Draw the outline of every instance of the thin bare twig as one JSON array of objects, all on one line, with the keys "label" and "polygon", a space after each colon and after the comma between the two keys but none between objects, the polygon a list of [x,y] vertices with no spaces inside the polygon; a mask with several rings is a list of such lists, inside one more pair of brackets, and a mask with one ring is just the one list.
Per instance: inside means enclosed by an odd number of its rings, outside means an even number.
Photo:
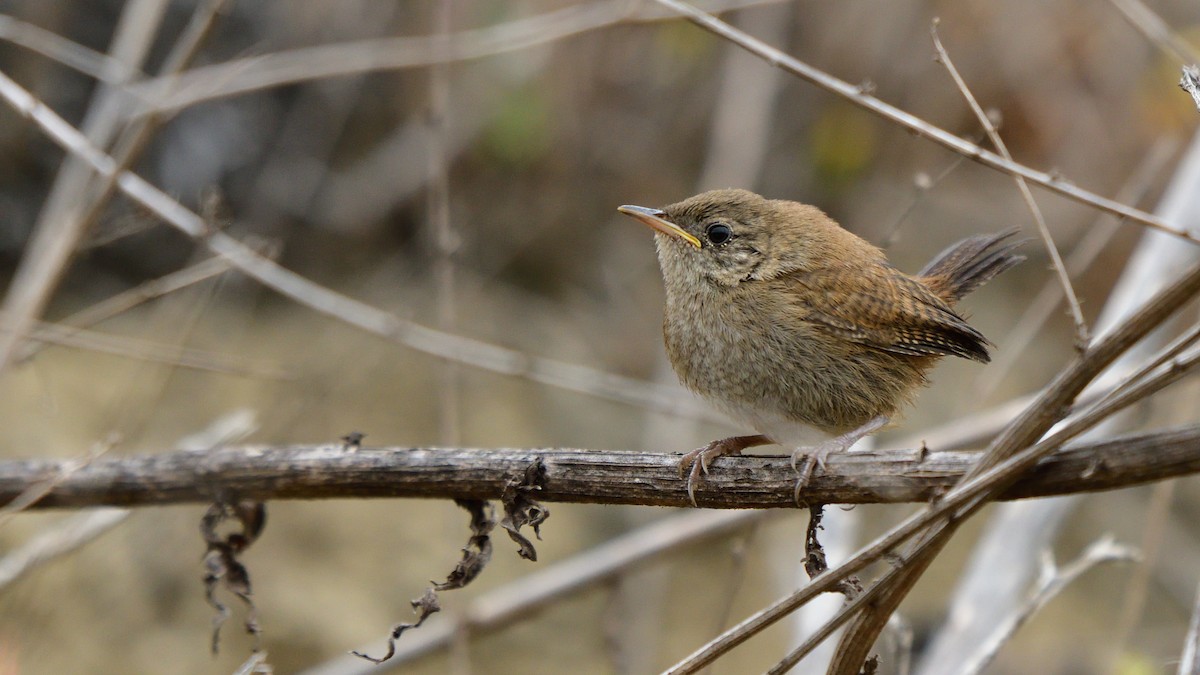
[{"label": "thin bare twig", "polygon": [[1114,632],[1108,647],[1109,663],[1118,663],[1135,628],[1143,615],[1155,569],[1160,561],[1162,548],[1171,516],[1171,505],[1177,481],[1164,481],[1153,486],[1149,502],[1140,518],[1142,533],[1138,547],[1142,554],[1125,587]]},{"label": "thin bare twig", "polygon": [[[130,91],[149,103],[143,113],[177,109],[215,98],[235,95],[274,86],[385,69],[395,69],[474,59],[532,47],[629,20],[660,20],[666,17],[630,15],[628,4],[621,2],[601,2],[575,6],[485,29],[457,32],[442,42],[428,38],[397,38],[318,47],[253,57],[193,70],[176,78],[160,78],[135,85]],[[1192,241],[1199,241],[1196,236],[1155,216],[1075,186],[1065,179],[1012,162],[864,93],[859,87],[834,78],[773,48],[680,0],[655,0],[677,13],[737,44],[765,60],[980,163],[1000,171],[1016,175],[1066,197]],[[762,3],[750,2],[713,7],[713,11],[724,11]]]},{"label": "thin bare twig", "polygon": [[[448,65],[443,62],[434,65],[430,70],[427,171],[427,215],[435,252],[434,277],[437,311],[437,328],[447,332],[454,332],[457,311],[455,263],[453,256],[459,245],[459,235],[451,223],[448,149],[450,108],[449,101],[450,89]],[[461,418],[460,363],[451,359],[442,359],[439,388],[439,422],[441,442],[450,445],[458,445]],[[438,40],[445,40],[452,29],[453,0],[442,0],[432,7],[434,31]]]},{"label": "thin bare twig", "polygon": [[[943,181],[960,166],[968,158],[964,155],[957,155],[935,176],[930,176],[924,172],[916,173],[913,182],[914,191],[908,203],[887,227],[883,228],[879,237],[881,248],[888,249],[895,245],[899,238],[901,226],[931,190]],[[971,142],[978,144],[987,135],[981,135]]]},{"label": "thin bare twig", "polygon": [[[1067,301],[1075,324],[1076,334],[1075,344],[1078,351],[1085,349],[1090,339],[1087,325],[1074,289],[1057,247],[1051,235],[1043,214],[1037,204],[1025,179],[1019,175],[1013,175],[1017,186],[1032,215],[1039,235],[1046,249]],[[1012,161],[1012,156],[994,124],[981,107],[952,61],[937,32],[938,18],[931,23],[931,35],[937,54],[937,59],[942,63],[985,131],[992,144],[1005,160]]]},{"label": "thin bare twig", "polygon": [[[147,282],[117,294],[66,317],[55,324],[66,333],[89,327],[107,320],[147,302],[212,278],[230,270],[229,262],[219,257],[212,257],[207,260]],[[27,361],[43,349],[44,345],[32,339],[17,356],[17,362]]]},{"label": "thin bare twig", "polygon": [[152,362],[191,369],[266,379],[286,379],[290,376],[285,370],[277,366],[262,364],[242,357],[180,347],[133,338],[113,335],[71,326],[64,326],[36,321],[28,334],[35,343],[50,344],[103,353],[146,362]]},{"label": "thin bare twig", "polygon": [[1200,323],[1190,329],[1173,340],[1156,354],[1133,372],[1123,378],[1119,384],[1105,392],[1096,400],[1088,404],[1089,409],[1098,408],[1106,404],[1110,404],[1119,397],[1127,394],[1148,381],[1151,374],[1165,365],[1169,368],[1177,368],[1184,360],[1177,358],[1200,340]]},{"label": "thin bare twig", "polygon": [[[1058,375],[1049,388],[996,439],[964,479],[965,483],[1016,457],[1030,456],[1036,448],[1048,452],[1047,447],[1085,432],[1135,400],[1176,380],[1181,373],[1173,369],[1130,388],[1126,394],[1116,396],[1107,403],[1102,402],[1076,417],[1068,420],[1028,451],[1019,450],[1036,441],[1067,415],[1068,405],[1110,365],[1200,292],[1200,265],[1194,267],[1131,314],[1126,322],[1115,327]],[[931,527],[913,547],[910,566],[879,583],[887,588],[879,599],[857,617],[840,642],[837,659],[830,670],[830,675],[857,673],[887,620],[962,522],[977,511],[987,500],[987,491],[979,491],[975,502],[951,519]],[[1200,357],[1192,356],[1182,368],[1191,368],[1200,363]],[[1015,473],[998,482],[997,488],[1014,479]]]},{"label": "thin bare twig", "polygon": [[[889,550],[902,543],[905,537],[920,533],[919,539],[903,554],[893,553],[887,560],[893,566],[844,608],[808,640],[796,648],[769,672],[778,675],[785,673],[837,629],[854,619],[856,624],[843,637],[830,672],[844,673],[857,672],[866,656],[864,652],[875,643],[879,633],[873,625],[881,616],[891,617],[899,601],[941,549],[958,526],[992,499],[988,492],[1004,484],[1020,473],[1017,467],[1054,452],[1067,439],[1076,437],[1097,425],[1131,402],[1130,398],[1117,397],[1108,406],[1098,405],[1066,423],[1054,433],[1027,450],[1021,451],[975,478],[970,477],[980,468],[978,462],[946,497],[935,503],[925,515],[905,522],[863,551]],[[1164,387],[1176,378],[1167,375],[1155,380],[1149,387]],[[839,579],[854,572],[843,569],[857,563],[857,556],[837,570]],[[1200,354],[1191,359],[1188,368],[1200,364]],[[689,673],[694,671],[684,667],[669,672]],[[970,495],[963,503],[958,497]],[[997,448],[1002,438],[992,445]],[[791,596],[797,599],[802,593]],[[846,654],[852,649],[857,653]]]},{"label": "thin bare twig", "polygon": [[[1107,367],[1200,292],[1200,266],[1195,266],[1186,274],[1137,310],[1125,323],[1116,327],[1059,375],[1038,401],[1014,421],[992,444],[964,479],[964,484],[1000,463],[1042,451],[1065,438],[1072,438],[1094,427],[1135,400],[1176,380],[1181,375],[1175,367],[1190,369],[1200,363],[1200,356],[1195,355],[1183,363],[1173,364],[1173,368],[1128,389],[1126,393],[1098,403],[1082,414],[1070,419],[1026,452],[1018,449],[1033,442],[1066,416],[1067,406]],[[887,620],[962,522],[986,503],[988,492],[980,490],[974,502],[951,518],[931,526],[912,547],[906,567],[889,573],[872,588],[884,587],[879,598],[858,616],[839,644],[838,658],[829,671],[831,675],[857,673]],[[1013,479],[1012,475],[998,482],[997,487]]]},{"label": "thin bare twig", "polygon": [[[982,370],[975,385],[978,399],[987,399],[1015,366],[1051,315],[1061,297],[1061,285],[1052,280],[1047,280],[1008,333],[998,342],[1005,347],[995,357],[989,368]],[[1181,144],[1179,139],[1168,137],[1156,141],[1122,187],[1118,190],[1116,199],[1124,203],[1137,204]],[[1090,227],[1065,261],[1070,274],[1078,276],[1089,268],[1116,233],[1122,220],[1103,212]]]},{"label": "thin bare twig", "polygon": [[7,499],[0,500],[0,528],[4,527],[17,514],[31,507],[53,491],[57,485],[105,454],[122,440],[117,434],[110,434],[105,438],[92,444],[85,456],[81,458],[61,461],[55,469],[28,483],[24,488],[9,495]]},{"label": "thin bare twig", "polygon": [[[955,627],[942,630],[924,660],[922,671],[927,674],[955,675],[966,651],[960,647],[981,641],[999,617],[1011,613],[1020,588],[1028,586],[1037,575],[1037,561],[1031,553],[1050,547],[1054,537],[1065,525],[1068,515],[1080,505],[1079,499],[1028,502],[1018,507],[1002,505],[995,509],[993,519],[973,554],[950,611],[957,615]],[[1200,257],[1197,249],[1181,246],[1172,238],[1158,233],[1144,232],[1096,320],[1096,329],[1103,334],[1127,319],[1148,295],[1180,275]],[[1195,186],[1200,180],[1200,135],[1194,137],[1175,168],[1154,212],[1173,222],[1194,222],[1200,206]],[[1110,388],[1137,364],[1147,359],[1164,340],[1168,331],[1161,331],[1130,350],[1088,389]],[[1128,420],[1123,416],[1098,426],[1088,434],[1099,439],[1121,431]],[[1193,579],[1174,589],[1190,597]],[[998,561],[991,551],[998,550],[1003,559]],[[978,596],[993,596],[981,604]]]},{"label": "thin bare twig", "polygon": [[[430,626],[398,647],[391,664],[398,665],[450,646],[456,635],[482,635],[504,627],[571,593],[576,593],[606,582],[614,576],[624,576],[644,560],[648,562],[683,547],[753,529],[767,517],[782,514],[774,510],[708,510],[687,513],[654,522],[620,536],[581,556],[553,565],[494,590],[465,607],[461,614],[448,617],[449,621]],[[1001,430],[1001,419],[1010,419],[1020,408],[1004,413],[1009,406],[1001,406],[977,419],[962,420],[962,425],[942,425],[953,428],[922,430],[912,439],[890,446],[900,448],[922,444],[920,438],[938,439],[930,445],[941,448],[971,447],[977,440]],[[337,659],[307,671],[303,675],[368,675],[374,667]]]},{"label": "thin bare twig", "polygon": [[1011,175],[1016,175],[1070,199],[1120,216],[1195,243],[1200,243],[1200,237],[1184,229],[1181,224],[1168,222],[1154,215],[1080,188],[1060,177],[1016,163],[952,134],[865,92],[862,87],[848,83],[791,56],[681,0],[655,0],[713,34],[737,44],[772,65],[778,67],[915,133],[984,165]]},{"label": "thin bare twig", "polygon": [[[119,170],[101,179],[98,186],[92,186],[92,171],[75,156],[69,156],[56,181],[55,190],[47,201],[27,253],[22,259],[4,303],[7,332],[0,335],[0,373],[11,363],[18,345],[33,322],[39,317],[65,270],[78,242],[103,211],[114,191],[116,178],[121,171],[131,166],[156,130],[160,120],[158,115],[151,115],[126,127],[117,138],[113,152]],[[195,56],[227,0],[208,0],[196,8],[193,18],[175,43],[162,66],[165,73],[178,72]],[[167,5],[161,0],[141,0],[125,5],[132,28],[124,48],[131,52],[131,63],[140,63],[145,56]],[[115,86],[100,90],[90,114],[95,114],[89,137],[102,147],[119,129],[121,104]]]}]

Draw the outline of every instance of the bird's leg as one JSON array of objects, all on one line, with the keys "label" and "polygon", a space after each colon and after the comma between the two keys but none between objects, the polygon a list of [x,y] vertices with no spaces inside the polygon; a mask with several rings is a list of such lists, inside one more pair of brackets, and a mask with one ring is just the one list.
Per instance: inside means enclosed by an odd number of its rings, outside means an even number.
[{"label": "bird's leg", "polygon": [[701,473],[707,474],[709,465],[718,457],[731,454],[738,454],[746,448],[773,443],[772,440],[762,435],[751,435],[749,436],[737,436],[716,440],[703,447],[688,452],[681,459],[679,465],[679,472],[681,480],[688,473],[687,490],[690,502],[694,506],[698,506],[694,495],[695,484],[700,478]]},{"label": "bird's leg", "polygon": [[[885,426],[890,421],[887,416],[877,416],[858,428],[812,447],[804,447],[796,448],[791,457],[792,468],[799,473],[794,490],[794,499],[797,505],[801,505],[800,495],[803,488],[807,486],[815,466],[819,466],[824,472],[828,458],[831,454],[846,452],[861,439]],[[804,456],[804,462],[798,466],[800,456]]]}]

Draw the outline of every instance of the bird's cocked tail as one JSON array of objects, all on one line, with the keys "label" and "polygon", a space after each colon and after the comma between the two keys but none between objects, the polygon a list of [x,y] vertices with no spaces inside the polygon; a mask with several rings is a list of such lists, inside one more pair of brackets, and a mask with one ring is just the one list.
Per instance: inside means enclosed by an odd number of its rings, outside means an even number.
[{"label": "bird's cocked tail", "polygon": [[937,295],[952,303],[959,300],[1002,272],[1025,260],[1025,256],[1015,253],[1016,249],[1024,244],[1026,240],[1008,241],[1020,231],[1016,228],[997,233],[973,236],[952,245],[931,260],[919,274]]}]

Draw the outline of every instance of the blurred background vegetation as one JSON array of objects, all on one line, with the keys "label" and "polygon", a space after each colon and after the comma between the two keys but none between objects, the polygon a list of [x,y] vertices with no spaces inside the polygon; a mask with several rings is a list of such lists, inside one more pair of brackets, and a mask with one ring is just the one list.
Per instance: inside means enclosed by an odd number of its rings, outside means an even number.
[{"label": "blurred background vegetation", "polygon": [[[649,3],[596,0],[594,27],[535,46],[436,67],[407,67],[306,81],[200,102],[167,119],[133,169],[233,235],[273,249],[284,266],[352,297],[424,324],[536,354],[673,387],[660,338],[662,292],[650,234],[614,212],[617,204],[663,205],[708,188],[737,186],[818,205],[852,231],[887,248],[897,266],[910,272],[961,236],[1032,223],[1011,178],[960,158],[753,58]],[[252,409],[259,425],[248,441],[326,443],[359,429],[369,445],[553,446],[680,451],[738,429],[718,422],[666,418],[631,406],[441,361],[321,316],[231,272],[136,308],[96,327],[104,333],[219,353],[286,371],[287,379],[203,372],[53,346],[7,371],[0,386],[4,457],[78,457],[114,431],[122,436],[112,453],[165,452],[233,410]],[[932,52],[929,23],[939,16],[941,37],[977,98],[1002,119],[1001,132],[1017,160],[1108,196],[1132,187],[1138,205],[1151,208],[1199,117],[1177,86],[1179,69],[1107,2],[865,0],[839,2],[760,2],[722,16],[844,81],[870,83],[878,97],[965,138],[981,138],[977,122]],[[0,673],[228,673],[248,655],[249,642],[231,619],[219,657],[208,654],[210,610],[201,595],[200,505],[141,510],[100,540],[0,591]],[[410,614],[408,601],[451,569],[467,536],[466,514],[447,502],[270,503],[266,535],[247,553],[269,657],[279,672],[298,672],[378,639]],[[797,582],[805,516],[797,513],[722,545],[697,547],[617,584],[593,589],[501,632],[407,666],[406,672],[641,672],[662,669]],[[1164,672],[1178,655],[1200,560],[1168,546],[1175,572],[1156,564],[1146,612],[1117,655],[1110,650],[1131,565],[1095,570],[1025,628],[992,669],[997,673]],[[228,2],[195,59],[194,68],[297,48],[471,30],[567,10],[567,2],[321,0],[309,2]],[[43,318],[50,322],[211,255],[118,195],[89,230]],[[1039,387],[1073,353],[1070,318],[1057,310],[1015,362],[997,374],[968,363],[945,363],[897,433],[910,433]],[[33,124],[0,107],[0,266],[10,280],[65,156]],[[484,592],[667,513],[657,509],[552,505],[537,565],[518,560],[508,540],[497,540],[495,559],[474,586],[441,597],[447,615]],[[96,80],[35,53],[0,33],[0,69],[77,126],[97,91]],[[116,1],[0,0],[0,13],[106,53],[126,5]],[[1052,281],[1043,251],[1031,244],[1027,262],[966,301],[973,322],[1005,352],[1007,335],[1037,291]],[[1067,556],[1104,531],[1139,543],[1145,488],[1089,498],[1060,545]],[[903,607],[920,643],[939,621],[974,529],[967,527]],[[1119,228],[1091,267],[1075,275],[1086,315],[1094,318],[1141,228]],[[1069,253],[1101,217],[1089,207],[1037,192],[1058,245]],[[152,77],[196,10],[196,3],[135,1],[163,12],[141,71]],[[789,636],[781,626],[717,666],[716,672],[754,672],[774,664]],[[36,512],[3,522],[0,546],[11,549],[67,515]],[[1200,35],[1200,13],[1192,1],[1151,2],[1166,23],[1187,37]],[[1196,489],[1184,482],[1173,510],[1181,537],[1195,537]],[[866,538],[910,511],[904,507],[858,509]]]}]

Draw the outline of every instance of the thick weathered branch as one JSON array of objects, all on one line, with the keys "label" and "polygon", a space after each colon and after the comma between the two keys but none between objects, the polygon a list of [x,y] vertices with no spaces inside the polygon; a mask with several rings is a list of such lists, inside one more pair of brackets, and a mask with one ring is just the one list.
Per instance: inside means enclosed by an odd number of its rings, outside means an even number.
[{"label": "thick weathered branch", "polygon": [[[569,449],[508,449],[364,448],[353,453],[338,445],[314,446],[233,446],[211,451],[183,451],[133,457],[105,457],[83,467],[68,461],[14,460],[0,462],[0,504],[11,500],[40,482],[50,485],[34,508],[100,506],[149,506],[236,498],[260,500],[346,498],[497,499],[506,481],[539,456],[546,463],[548,483],[538,500],[589,503],[688,506],[685,484],[678,476],[678,454]],[[1200,428],[1199,424],[1069,447],[1047,459],[1003,495],[1004,500],[1119,488],[1200,471]],[[929,501],[954,485],[979,457],[975,452],[927,452],[903,449],[851,453],[830,458],[827,471],[814,476],[803,497],[812,503],[892,503]],[[795,476],[787,456],[745,456],[721,458],[696,492],[700,506],[714,508],[758,508],[791,507]]]}]

